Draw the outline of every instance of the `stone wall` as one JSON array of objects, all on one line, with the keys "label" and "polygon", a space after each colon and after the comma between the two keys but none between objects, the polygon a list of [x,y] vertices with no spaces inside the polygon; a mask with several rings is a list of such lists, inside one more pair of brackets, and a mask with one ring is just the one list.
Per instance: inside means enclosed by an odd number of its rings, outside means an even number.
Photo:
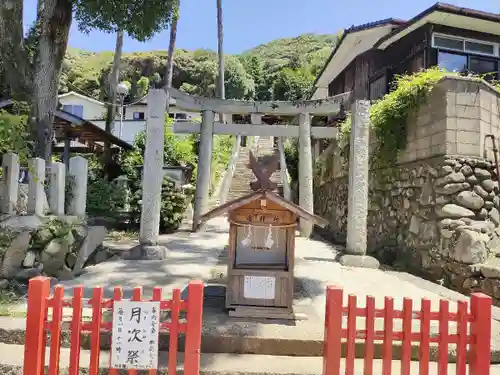
[{"label": "stone wall", "polygon": [[[422,106],[419,115],[409,121],[407,147],[400,155],[398,165],[389,169],[371,171],[369,186],[368,251],[383,262],[439,282],[463,293],[480,290],[494,297],[496,303],[500,305],[500,195],[496,165],[488,159],[482,158],[483,151],[492,156],[490,145],[485,148],[483,141],[485,135],[491,133],[498,135],[498,96],[488,85],[465,79],[446,79],[436,87],[427,105]],[[346,161],[339,149],[330,149],[330,162],[323,161],[323,168],[328,169],[316,180],[315,197],[315,212],[329,220],[330,225],[326,233],[333,241],[343,243],[346,237],[347,225],[347,190]]]},{"label": "stone wall", "polygon": [[88,259],[102,243],[108,231],[103,227],[89,227],[80,219],[68,217],[61,218],[51,217],[27,216],[15,216],[0,222],[0,287],[7,284],[10,279],[20,282],[27,282],[30,278],[43,275],[61,280],[68,280],[81,273]]},{"label": "stone wall", "polygon": [[0,188],[0,289],[12,282],[26,283],[30,278],[42,275],[64,280],[69,279],[80,273],[88,259],[102,243],[108,231],[103,227],[86,225],[87,171],[87,160],[78,156],[70,159],[68,175],[66,180],[66,166],[61,163],[51,163],[48,174],[46,168],[45,161],[41,159],[31,159],[28,163],[28,184],[19,184],[20,164],[18,154],[8,153],[2,156]]}]

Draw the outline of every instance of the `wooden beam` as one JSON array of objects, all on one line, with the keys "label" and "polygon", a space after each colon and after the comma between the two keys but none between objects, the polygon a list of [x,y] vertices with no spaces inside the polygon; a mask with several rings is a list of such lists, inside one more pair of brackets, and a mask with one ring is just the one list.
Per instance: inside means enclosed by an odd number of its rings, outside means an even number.
[{"label": "wooden beam", "polygon": [[[256,136],[293,137],[299,137],[299,127],[296,125],[267,125],[239,124],[225,124],[216,122],[214,125],[214,129],[213,134],[237,135],[244,136]],[[311,127],[311,134],[312,138],[320,139],[324,139],[328,138],[333,139],[337,139],[338,130],[334,127]],[[201,127],[201,123],[181,122],[175,122],[173,126],[174,133],[200,133]]]},{"label": "wooden beam", "polygon": [[196,111],[211,110],[217,113],[234,114],[242,114],[257,113],[279,115],[297,115],[301,113],[308,113],[312,115],[332,115],[339,112],[343,103],[347,105],[350,96],[350,92],[323,99],[313,100],[283,101],[260,101],[226,100],[214,98],[207,98],[190,95],[171,87],[169,90],[171,97],[175,98],[177,107],[189,111]]}]

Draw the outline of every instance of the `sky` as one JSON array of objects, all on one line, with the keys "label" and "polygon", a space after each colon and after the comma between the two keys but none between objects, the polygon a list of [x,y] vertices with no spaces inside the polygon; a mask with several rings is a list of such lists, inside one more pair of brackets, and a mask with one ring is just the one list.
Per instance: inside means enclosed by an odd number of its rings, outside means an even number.
[{"label": "sky", "polygon": [[[279,38],[294,37],[305,33],[332,34],[348,27],[387,18],[409,19],[434,4],[437,0],[352,0],[348,1],[316,0],[222,0],[224,28],[224,52],[232,54],[240,53],[256,46]],[[217,37],[216,0],[181,0],[180,18],[178,28],[176,48],[192,50],[199,48],[217,50]],[[115,35],[95,31],[88,35],[80,33],[75,22],[73,21],[68,46],[93,51],[114,50]],[[123,46],[125,52],[157,50],[167,50],[169,42],[169,31],[163,31],[144,43],[139,42],[127,36]],[[447,0],[454,5],[500,14],[500,0]],[[36,0],[25,0],[24,28],[33,22],[36,16]]]}]

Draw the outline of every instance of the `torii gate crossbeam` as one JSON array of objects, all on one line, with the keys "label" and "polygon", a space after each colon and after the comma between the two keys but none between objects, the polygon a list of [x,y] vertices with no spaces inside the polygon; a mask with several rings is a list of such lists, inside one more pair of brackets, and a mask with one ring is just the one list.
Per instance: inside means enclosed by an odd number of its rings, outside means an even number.
[{"label": "torii gate crossbeam", "polygon": [[[271,136],[283,138],[299,138],[300,151],[299,166],[299,201],[301,208],[313,213],[313,167],[311,138],[324,138],[337,139],[337,129],[333,127],[319,126],[311,127],[311,115],[335,115],[341,110],[344,103],[349,100],[350,93],[345,93],[341,95],[320,100],[293,101],[270,101],[258,102],[234,100],[225,100],[214,98],[203,98],[192,96],[172,88],[169,92],[176,101],[176,106],[185,110],[202,112],[202,123],[179,122],[174,124],[173,129],[175,133],[200,133],[200,144],[196,196],[193,219],[193,230],[197,229],[200,216],[208,210],[208,196],[210,180],[210,167],[212,148],[212,135],[217,134],[248,136]],[[214,122],[214,113],[251,115],[252,124],[238,124]],[[263,114],[270,115],[298,116],[298,125],[270,125],[262,124],[261,118]],[[309,236],[312,231],[312,225],[303,219],[300,226],[302,235]]]}]

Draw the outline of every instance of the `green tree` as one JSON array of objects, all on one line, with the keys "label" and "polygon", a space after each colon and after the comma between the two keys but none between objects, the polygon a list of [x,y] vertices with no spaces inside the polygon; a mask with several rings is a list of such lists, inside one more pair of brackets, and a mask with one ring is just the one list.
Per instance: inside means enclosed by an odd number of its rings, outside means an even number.
[{"label": "green tree", "polygon": [[169,25],[174,8],[175,0],[39,0],[35,32],[37,41],[35,53],[31,56],[24,40],[23,29],[23,0],[5,0],[0,3],[0,46],[3,75],[9,90],[15,97],[31,101],[32,105],[30,119],[34,119],[31,125],[32,132],[35,139],[35,154],[49,161],[51,157],[52,124],[57,102],[59,79],[66,50],[74,9],[79,28],[85,31],[96,29],[108,32],[124,31],[134,38],[143,41]]},{"label": "green tree", "polygon": [[314,77],[307,69],[303,68],[298,69],[284,68],[279,73],[273,87],[273,92],[274,100],[294,100],[305,99],[311,90],[314,79]]},{"label": "green tree", "polygon": [[260,57],[253,55],[244,55],[239,57],[242,63],[245,70],[250,77],[253,81],[254,87],[254,99],[260,101],[271,100],[271,92],[272,92],[265,79],[266,76],[264,66],[264,61]]},{"label": "green tree", "polygon": [[240,60],[232,56],[226,56],[225,77],[225,97],[231,99],[253,99],[255,92],[255,85],[253,79],[246,71]]},{"label": "green tree", "polygon": [[136,97],[139,98],[140,98],[146,95],[148,91],[150,82],[149,78],[143,76],[138,80],[136,84],[137,86],[137,90]]}]

